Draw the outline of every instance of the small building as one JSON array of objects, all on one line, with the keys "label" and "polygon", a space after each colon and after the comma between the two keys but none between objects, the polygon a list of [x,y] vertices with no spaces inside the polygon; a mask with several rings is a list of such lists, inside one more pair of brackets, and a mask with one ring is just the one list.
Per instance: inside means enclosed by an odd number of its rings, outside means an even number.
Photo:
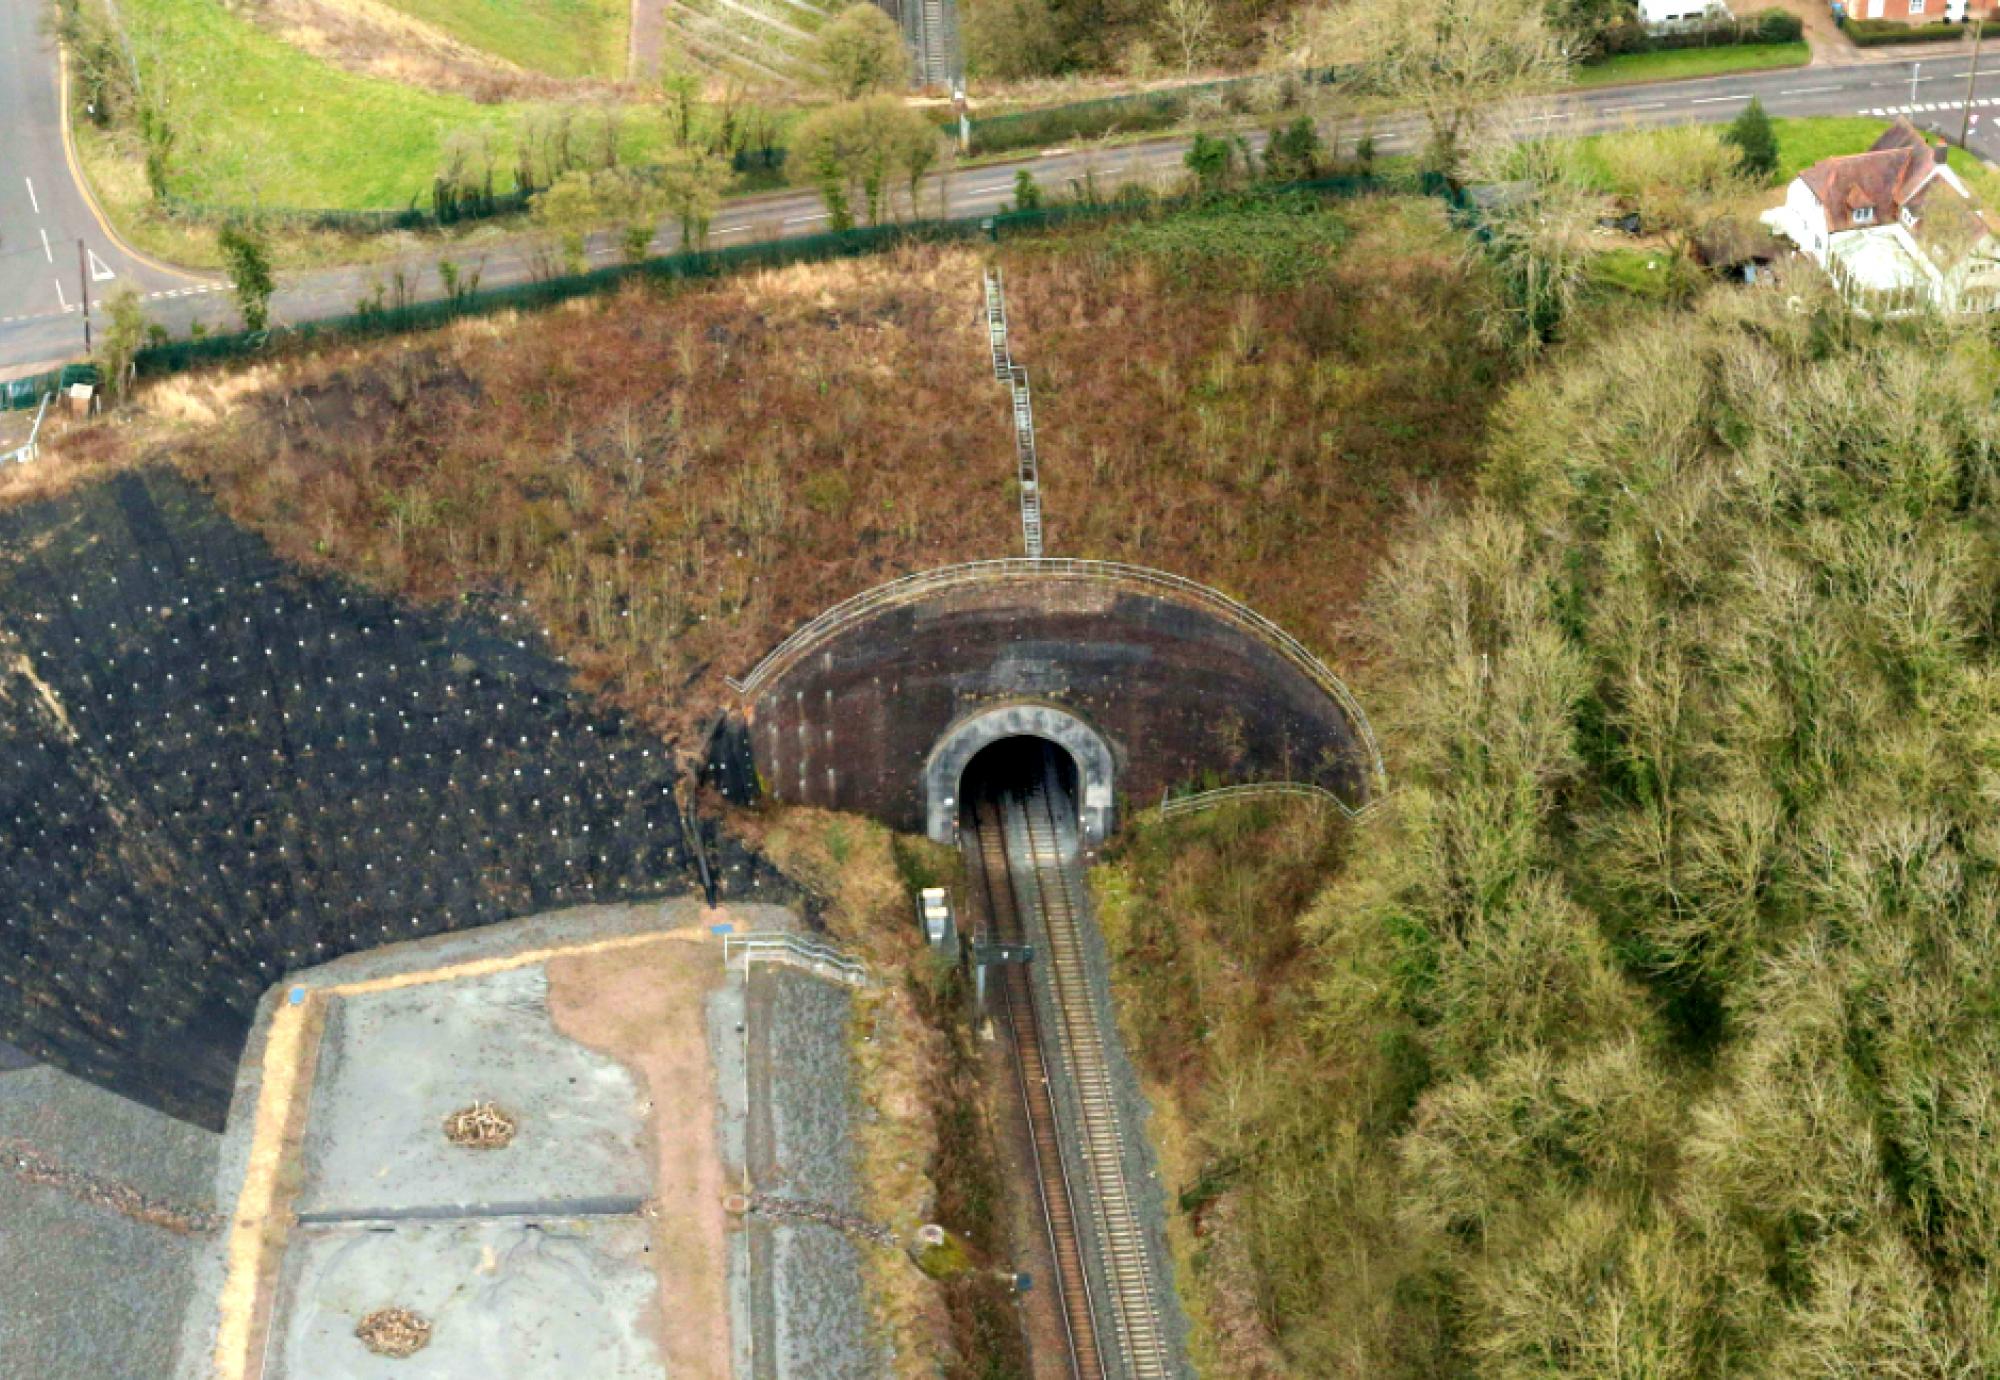
[{"label": "small building", "polygon": [[1761,284],[1772,280],[1774,262],[1780,257],[1780,247],[1774,237],[1756,226],[1737,219],[1727,219],[1709,228],[1698,237],[1696,248],[1699,259],[1712,272],[1746,284]]},{"label": "small building", "polygon": [[2000,304],[2000,224],[1946,162],[1946,145],[1931,142],[1906,119],[1900,119],[1866,153],[1825,159],[1802,172],[1788,187],[1784,204],[1766,212],[1761,219],[1828,272],[1848,300],[1858,308],[1885,313],[1926,308],[1950,312],[1992,311]]},{"label": "small building", "polygon": [[1727,5],[1720,0],[1639,0],[1640,21],[1650,30],[1661,31],[1696,28],[1706,25],[1719,25],[1729,22],[1733,16]]}]

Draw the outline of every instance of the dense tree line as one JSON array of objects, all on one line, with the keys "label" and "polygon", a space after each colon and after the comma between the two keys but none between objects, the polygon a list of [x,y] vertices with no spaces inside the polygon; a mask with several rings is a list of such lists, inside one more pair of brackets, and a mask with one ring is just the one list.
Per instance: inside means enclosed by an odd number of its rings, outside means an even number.
[{"label": "dense tree line", "polygon": [[1991,339],[1929,320],[1869,326],[1834,306],[1789,311],[1772,298],[1717,295],[1685,313],[1572,352],[1530,374],[1498,409],[1476,501],[1424,515],[1371,594],[1366,620],[1380,660],[1371,693],[1396,786],[1382,813],[1354,830],[1338,878],[1298,914],[1314,977],[1302,1050],[1266,1068],[1238,1070],[1205,1135],[1210,1168],[1231,1201],[1226,1257],[1286,1373],[1304,1376],[1979,1376],[2000,1373],[2000,839],[1992,809],[2000,784],[2000,430]]}]

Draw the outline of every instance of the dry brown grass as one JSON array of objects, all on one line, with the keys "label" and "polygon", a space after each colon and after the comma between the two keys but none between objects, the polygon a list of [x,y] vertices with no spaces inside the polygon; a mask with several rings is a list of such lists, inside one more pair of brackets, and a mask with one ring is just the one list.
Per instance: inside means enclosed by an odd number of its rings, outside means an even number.
[{"label": "dry brown grass", "polygon": [[[721,675],[741,671],[789,628],[843,597],[913,569],[1019,551],[1007,396],[992,380],[979,309],[981,256],[968,248],[912,248],[879,258],[781,270],[672,293],[638,288],[609,300],[277,361],[254,382],[179,381],[153,394],[173,459],[287,556],[425,601],[490,590],[520,591],[581,677],[659,731],[681,735],[725,700]],[[1340,661],[1350,654],[1344,613],[1412,491],[1459,484],[1470,464],[1495,374],[1455,307],[1470,289],[1458,246],[1428,209],[1381,203],[1347,209],[1355,240],[1321,269],[1284,288],[1185,280],[1148,257],[1101,252],[1101,234],[1005,248],[1015,345],[1035,384],[1050,553],[1129,560],[1205,579],[1240,595]],[[112,430],[63,442],[87,468],[127,460],[147,446],[147,432]]]},{"label": "dry brown grass", "polygon": [[525,100],[555,100],[607,94],[621,88],[606,81],[560,78],[528,70],[504,58],[466,44],[439,29],[378,0],[269,0],[245,10],[247,15],[278,38],[323,61],[357,74],[468,97],[483,104]]}]

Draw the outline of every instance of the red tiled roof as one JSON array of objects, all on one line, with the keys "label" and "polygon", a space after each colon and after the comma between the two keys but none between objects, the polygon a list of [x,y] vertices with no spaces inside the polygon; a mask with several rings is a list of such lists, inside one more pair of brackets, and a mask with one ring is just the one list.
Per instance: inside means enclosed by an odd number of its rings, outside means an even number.
[{"label": "red tiled roof", "polygon": [[[1886,224],[1896,219],[1905,206],[1913,210],[1920,205],[1944,157],[1905,119],[1899,119],[1867,153],[1825,159],[1799,175],[1827,211],[1830,233],[1870,224]],[[1855,219],[1855,211],[1872,207],[1872,218]]]}]

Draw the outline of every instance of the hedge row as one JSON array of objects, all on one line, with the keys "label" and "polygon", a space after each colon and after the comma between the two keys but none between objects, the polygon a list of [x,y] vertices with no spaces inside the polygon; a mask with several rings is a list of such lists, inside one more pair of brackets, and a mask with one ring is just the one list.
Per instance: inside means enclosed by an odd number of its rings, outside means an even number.
[{"label": "hedge row", "polygon": [[1235,78],[971,119],[970,124],[970,152],[976,155],[1056,145],[1076,139],[1163,129],[1179,124],[1205,104],[1231,114],[1268,113],[1293,109],[1301,103],[1305,87],[1338,81],[1340,74],[1335,68],[1277,75]]},{"label": "hedge row", "polygon": [[1803,21],[1795,14],[1773,7],[1742,18],[1658,33],[1635,21],[1612,27],[1599,38],[1597,59],[1630,53],[1756,44],[1797,42],[1803,38]]},{"label": "hedge row", "polygon": [[1843,31],[1856,45],[1866,47],[1911,42],[1933,42],[1959,40],[1967,31],[1966,26],[1958,23],[1941,22],[1919,25],[1908,24],[1889,20],[1848,18],[1843,25]]}]

